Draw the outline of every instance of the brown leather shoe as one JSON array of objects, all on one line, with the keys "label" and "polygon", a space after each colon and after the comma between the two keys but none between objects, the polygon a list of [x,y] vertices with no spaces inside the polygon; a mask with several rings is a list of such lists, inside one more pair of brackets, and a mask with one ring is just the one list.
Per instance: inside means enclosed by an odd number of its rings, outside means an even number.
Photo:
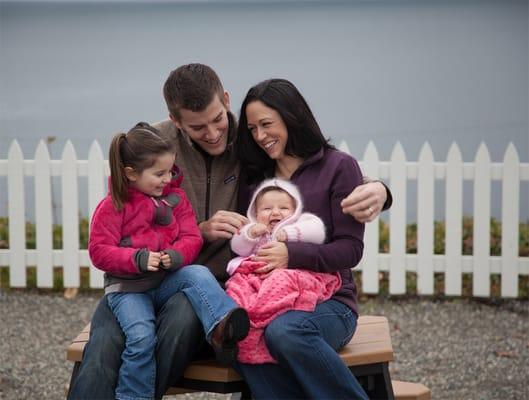
[{"label": "brown leather shoe", "polygon": [[237,342],[238,342],[246,337],[248,333],[250,324],[246,310],[242,308],[236,308],[229,312],[224,319],[219,322],[212,333],[210,341],[211,345],[215,351],[217,362],[224,366],[230,366],[237,360],[238,350]]}]

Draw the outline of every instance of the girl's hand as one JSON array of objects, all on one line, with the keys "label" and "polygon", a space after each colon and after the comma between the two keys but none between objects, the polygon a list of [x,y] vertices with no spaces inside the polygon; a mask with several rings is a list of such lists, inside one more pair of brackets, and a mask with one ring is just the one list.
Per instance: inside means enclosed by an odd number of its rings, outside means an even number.
[{"label": "girl's hand", "polygon": [[252,261],[263,262],[268,263],[264,266],[253,271],[258,274],[263,274],[263,279],[267,277],[276,269],[286,269],[288,265],[288,250],[284,242],[275,241],[264,245],[259,249],[254,257],[252,257]]},{"label": "girl's hand", "polygon": [[250,238],[254,239],[268,233],[268,229],[267,226],[261,223],[256,223],[248,230],[248,234]]},{"label": "girl's hand", "polygon": [[155,272],[159,270],[159,266],[161,257],[161,253],[157,252],[149,252],[149,256],[147,264],[147,270],[150,271]]},{"label": "girl's hand", "polygon": [[166,269],[170,267],[172,261],[170,255],[165,253],[161,253],[161,255],[160,259],[163,266]]}]

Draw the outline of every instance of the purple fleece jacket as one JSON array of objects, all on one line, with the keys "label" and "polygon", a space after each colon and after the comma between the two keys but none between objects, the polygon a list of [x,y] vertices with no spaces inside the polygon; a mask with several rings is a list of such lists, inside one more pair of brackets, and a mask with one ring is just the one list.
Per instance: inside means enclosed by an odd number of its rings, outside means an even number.
[{"label": "purple fleece jacket", "polygon": [[[362,258],[363,244],[364,224],[358,222],[352,217],[342,213],[340,202],[357,186],[362,183],[362,173],[356,160],[350,156],[338,150],[322,149],[320,151],[306,159],[291,177],[291,182],[297,186],[303,198],[305,211],[315,214],[323,220],[326,228],[326,242],[321,245],[303,242],[286,242],[289,254],[289,269],[298,266],[318,272],[330,272],[339,271],[342,281],[342,285],[332,298],[345,304],[358,314],[357,305],[357,289],[353,279],[351,268],[355,267]],[[251,196],[257,185],[247,185],[241,182],[239,196],[239,208],[246,209],[250,200]]]}]

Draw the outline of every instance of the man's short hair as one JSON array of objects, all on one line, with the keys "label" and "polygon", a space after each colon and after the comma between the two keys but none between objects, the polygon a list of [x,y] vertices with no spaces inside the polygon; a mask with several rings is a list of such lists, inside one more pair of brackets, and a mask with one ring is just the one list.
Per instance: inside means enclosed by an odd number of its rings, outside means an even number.
[{"label": "man's short hair", "polygon": [[203,64],[193,63],[181,66],[171,72],[164,85],[163,90],[165,100],[169,111],[174,118],[178,120],[181,118],[180,111],[182,108],[197,112],[204,111],[213,100],[215,95],[219,96],[220,101],[224,103],[224,90],[221,82],[218,76],[212,68]]}]

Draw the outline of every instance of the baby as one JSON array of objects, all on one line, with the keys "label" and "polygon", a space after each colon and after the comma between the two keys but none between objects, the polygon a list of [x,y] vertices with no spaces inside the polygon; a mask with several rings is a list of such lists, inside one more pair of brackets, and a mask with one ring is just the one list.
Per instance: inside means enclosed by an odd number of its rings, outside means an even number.
[{"label": "baby", "polygon": [[238,360],[244,363],[258,364],[275,361],[268,351],[263,336],[264,328],[276,317],[290,310],[313,311],[317,304],[330,298],[341,285],[339,273],[322,273],[310,271],[300,266],[287,266],[275,269],[269,275],[255,272],[266,263],[252,261],[252,257],[261,246],[272,241],[290,242],[299,241],[321,244],[325,241],[325,228],[320,218],[313,214],[303,212],[301,196],[296,186],[287,181],[275,178],[264,181],[256,190],[250,203],[247,215],[250,223],[244,226],[231,240],[231,249],[240,255],[229,262],[227,270],[231,276],[226,285],[226,291],[239,305],[247,310],[250,320],[250,331],[246,339],[240,342]]}]

